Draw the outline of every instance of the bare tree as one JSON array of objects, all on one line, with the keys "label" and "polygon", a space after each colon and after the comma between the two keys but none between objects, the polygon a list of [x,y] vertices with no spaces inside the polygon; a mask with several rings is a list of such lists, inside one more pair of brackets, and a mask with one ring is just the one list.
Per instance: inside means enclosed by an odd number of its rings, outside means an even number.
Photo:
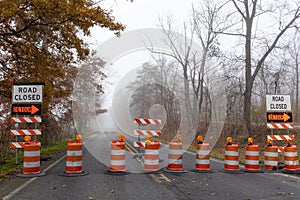
[{"label": "bare tree", "polygon": [[[235,31],[224,33],[230,35],[234,35],[242,38],[244,47],[244,58],[245,86],[243,95],[244,97],[244,125],[246,129],[246,134],[251,135],[251,101],[254,82],[258,74],[264,63],[273,50],[277,47],[278,42],[281,38],[290,28],[295,27],[295,23],[300,18],[299,2],[295,1],[277,1],[273,3],[255,0],[230,0],[237,12],[237,18],[242,18],[238,28],[234,25]],[[278,29],[274,28],[274,23],[277,24]],[[266,38],[266,30],[270,31]],[[266,20],[262,21],[263,16]]]},{"label": "bare tree", "polygon": [[[189,115],[185,117],[191,119],[191,126],[193,130],[198,131],[200,130],[200,115],[205,93],[205,73],[208,59],[212,57],[217,56],[220,54],[218,46],[218,36],[222,31],[226,30],[227,26],[224,19],[220,18],[223,16],[219,13],[224,4],[215,4],[213,1],[205,0],[199,8],[192,7],[192,18],[191,23],[184,23],[182,30],[183,39],[178,37],[178,35],[174,34],[174,30],[171,17],[164,22],[161,19],[161,26],[166,36],[166,41],[171,51],[169,52],[163,52],[152,50],[152,52],[162,54],[170,57],[177,61],[181,69],[183,80],[185,102],[185,109],[187,114]],[[200,45],[200,48],[196,48],[194,44],[194,40],[199,41]]]}]

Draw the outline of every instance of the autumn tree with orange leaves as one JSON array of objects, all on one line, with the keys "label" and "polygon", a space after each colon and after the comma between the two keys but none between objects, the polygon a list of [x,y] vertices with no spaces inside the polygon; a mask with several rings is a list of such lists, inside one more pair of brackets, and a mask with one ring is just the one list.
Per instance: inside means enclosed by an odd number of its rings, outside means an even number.
[{"label": "autumn tree with orange leaves", "polygon": [[[121,23],[115,21],[111,11],[101,8],[98,1],[88,0],[2,0],[0,3],[0,102],[0,116],[2,124],[6,121],[11,101],[11,92],[13,83],[18,82],[45,82],[43,109],[44,115],[48,113],[48,109],[51,102],[63,99],[66,100],[70,95],[73,88],[73,81],[76,75],[78,63],[84,60],[89,54],[88,46],[84,42],[81,36],[89,36],[91,27],[98,26],[109,29],[117,35],[125,28]],[[5,137],[2,130],[0,137],[1,143]]]}]

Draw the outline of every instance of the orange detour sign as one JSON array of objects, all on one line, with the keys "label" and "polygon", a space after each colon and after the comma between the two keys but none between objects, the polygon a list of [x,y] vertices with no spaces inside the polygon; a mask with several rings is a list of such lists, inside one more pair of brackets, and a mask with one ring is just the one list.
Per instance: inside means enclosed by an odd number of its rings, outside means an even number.
[{"label": "orange detour sign", "polygon": [[246,145],[245,158],[245,172],[262,172],[259,167],[259,148],[257,144],[253,144],[253,139],[251,138],[248,139],[248,144]]},{"label": "orange detour sign", "polygon": [[42,105],[43,104],[12,104],[12,108],[11,113],[13,115],[41,115]]},{"label": "orange detour sign", "polygon": [[35,142],[37,141],[31,142],[30,141],[30,136],[26,136],[29,137],[29,140],[26,141],[24,145],[24,153],[23,170],[23,174],[19,174],[16,176],[21,177],[30,177],[43,176],[46,174],[43,172],[41,172],[40,163],[40,149],[41,145],[40,142]]},{"label": "orange detour sign", "polygon": [[296,145],[290,143],[290,141],[289,141],[287,146],[284,147],[284,168],[283,172],[286,173],[295,173],[300,174],[300,171],[298,158],[298,154]]},{"label": "orange detour sign", "polygon": [[150,141],[150,142],[145,144],[144,164],[144,171],[147,172],[157,172],[160,170],[159,165],[159,153],[160,143],[156,141]]},{"label": "orange detour sign", "polygon": [[78,140],[80,136],[81,135],[77,135],[76,138],[76,140],[70,141],[67,144],[67,150],[66,163],[66,167],[65,172],[64,172],[58,175],[65,176],[81,176],[89,174],[87,173],[89,172],[84,172],[82,166],[82,144],[81,140]]}]

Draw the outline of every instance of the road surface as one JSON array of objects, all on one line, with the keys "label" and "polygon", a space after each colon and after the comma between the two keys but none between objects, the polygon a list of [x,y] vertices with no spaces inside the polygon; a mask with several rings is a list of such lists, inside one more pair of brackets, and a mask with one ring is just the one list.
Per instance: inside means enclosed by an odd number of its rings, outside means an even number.
[{"label": "road surface", "polygon": [[[187,173],[168,173],[161,170],[161,173],[147,174],[141,172],[138,170],[132,171],[137,167],[139,170],[143,168],[142,164],[138,162],[130,152],[127,152],[127,158],[126,162],[128,167],[133,173],[119,176],[107,174],[108,167],[104,165],[105,161],[100,162],[99,160],[104,159],[109,160],[109,150],[99,142],[103,136],[95,134],[88,139],[85,143],[88,148],[84,147],[83,158],[83,165],[84,171],[89,173],[87,176],[69,177],[59,176],[65,169],[65,158],[60,159],[53,166],[46,170],[46,175],[41,177],[24,179],[20,178],[24,183],[13,188],[9,193],[2,197],[2,199],[21,200],[36,200],[40,199],[47,200],[65,200],[69,199],[76,200],[91,200],[96,199],[103,200],[133,200],[137,199],[150,200],[165,199],[163,200],[213,199],[217,200],[221,199],[228,200],[236,199],[240,200],[285,199],[300,199],[300,178],[281,173],[252,173],[232,174],[222,172],[224,162],[212,159],[210,163],[213,173],[197,173],[190,171],[194,169],[195,161],[195,154],[186,152],[183,157],[183,164]],[[116,133],[111,133],[107,138],[115,137]],[[93,151],[98,151],[99,156],[95,156]],[[163,160],[165,156],[161,155]]]}]

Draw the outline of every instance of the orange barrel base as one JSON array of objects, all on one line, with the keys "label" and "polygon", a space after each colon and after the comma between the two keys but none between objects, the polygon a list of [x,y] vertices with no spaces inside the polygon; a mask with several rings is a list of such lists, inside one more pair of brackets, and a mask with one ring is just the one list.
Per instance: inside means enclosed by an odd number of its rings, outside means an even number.
[{"label": "orange barrel base", "polygon": [[79,140],[72,140],[74,141],[70,141],[67,143],[67,147],[66,166],[66,171],[58,175],[65,176],[78,176],[87,175],[88,173],[83,171],[82,166],[82,142]]},{"label": "orange barrel base", "polygon": [[125,143],[126,142],[122,141],[119,142],[115,140],[111,142],[111,150],[110,163],[110,167],[108,173],[125,174],[126,172],[126,154],[125,147]]},{"label": "orange barrel base", "polygon": [[299,163],[298,158],[298,154],[296,145],[292,144],[288,146],[285,146],[284,149],[284,169],[283,171],[287,173],[300,173]]},{"label": "orange barrel base", "polygon": [[270,172],[277,171],[278,169],[278,147],[275,145],[265,146],[264,157],[264,168],[265,172]]},{"label": "orange barrel base", "polygon": [[191,171],[196,172],[211,172],[210,167],[210,147],[209,143],[205,142],[201,144],[197,144],[196,156],[196,160],[195,169]]},{"label": "orange barrel base", "polygon": [[160,143],[156,141],[151,141],[153,142],[147,143],[145,145],[144,164],[144,171],[147,172],[157,172],[160,170],[159,165],[159,153]]},{"label": "orange barrel base", "polygon": [[250,172],[254,173],[263,172],[260,170],[259,163],[259,148],[257,144],[248,144],[246,145],[245,158],[245,172]]},{"label": "orange barrel base", "polygon": [[234,143],[230,144],[227,144],[225,147],[225,153],[224,168],[224,172],[239,173],[241,173],[239,169],[239,159],[238,144]]},{"label": "orange barrel base", "polygon": [[180,141],[170,141],[169,146],[168,162],[168,166],[167,169],[164,169],[165,172],[184,173],[188,171],[184,170],[182,162],[183,153],[182,146],[182,142]]},{"label": "orange barrel base", "polygon": [[41,172],[40,169],[40,143],[38,142],[28,142],[30,143],[25,144],[24,149],[24,153],[23,170],[23,174],[37,174]]},{"label": "orange barrel base", "polygon": [[42,176],[46,174],[44,173],[42,173],[40,167],[40,149],[41,145],[40,142],[32,141],[34,142],[26,142],[24,146],[24,153],[23,170],[22,174],[19,174],[16,176],[21,177],[29,177]]}]

